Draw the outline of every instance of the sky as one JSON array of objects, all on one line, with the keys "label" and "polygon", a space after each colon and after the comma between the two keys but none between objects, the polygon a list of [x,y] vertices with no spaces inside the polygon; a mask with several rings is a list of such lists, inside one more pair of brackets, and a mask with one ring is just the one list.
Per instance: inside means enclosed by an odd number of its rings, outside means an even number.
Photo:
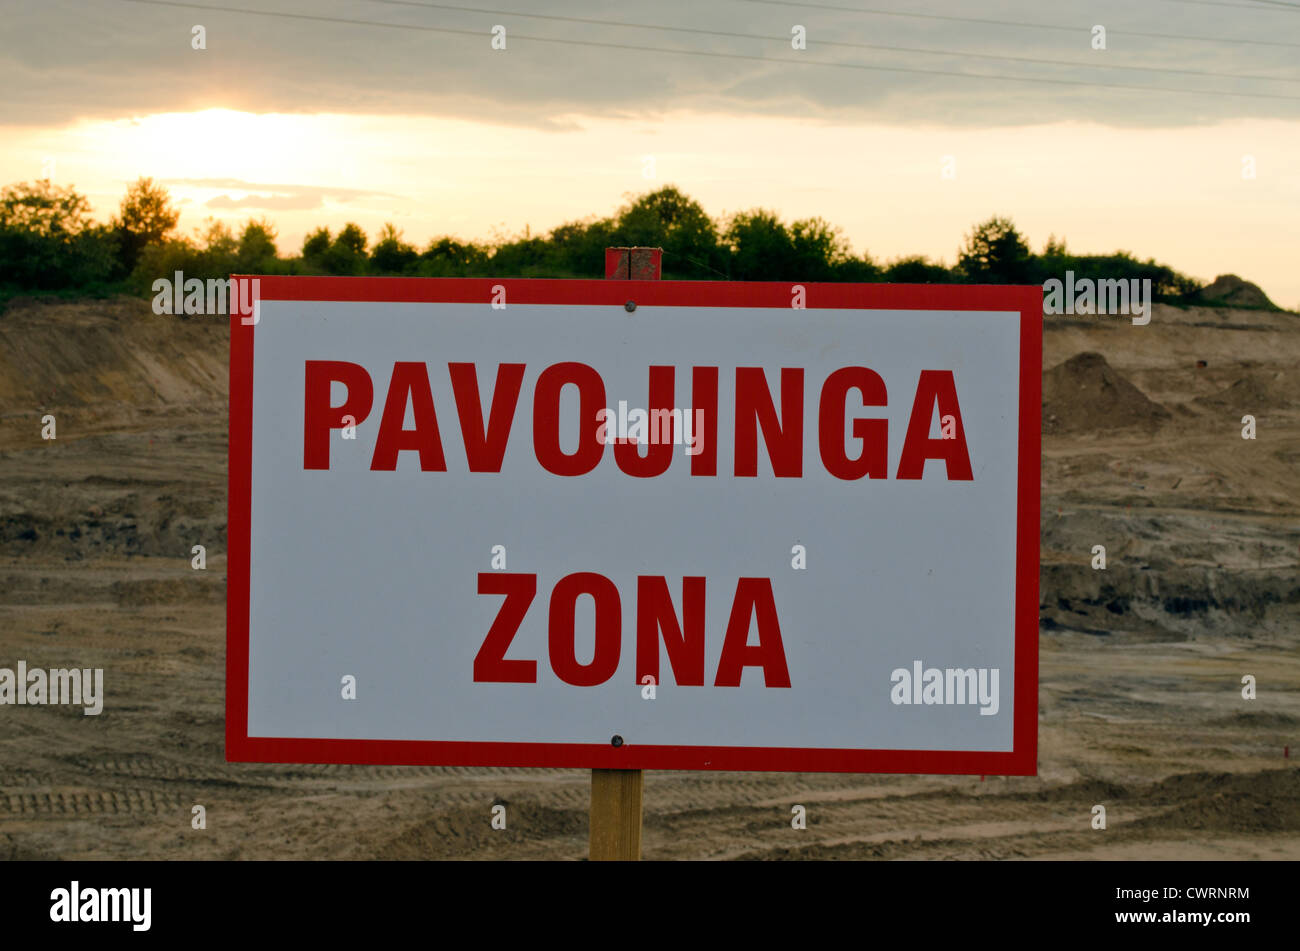
[{"label": "sky", "polygon": [[238,226],[252,216],[276,223],[282,253],[295,253],[308,230],[356,221],[372,235],[390,221],[419,247],[438,235],[487,240],[613,213],[630,198],[665,184],[677,185],[715,217],[762,206],[789,220],[819,216],[840,227],[855,251],[882,261],[913,253],[952,263],[966,231],[995,213],[1011,217],[1036,250],[1053,234],[1081,254],[1129,250],[1205,280],[1231,272],[1258,283],[1279,305],[1300,308],[1296,212],[1300,196],[1300,0],[1149,0],[1130,2],[896,0],[659,0],[647,2],[468,0],[452,5],[412,0],[284,0],[180,3],[169,0],[0,0],[0,185],[49,177],[88,196],[101,221],[114,213],[128,183],[145,174],[169,187],[188,233],[210,217]]}]

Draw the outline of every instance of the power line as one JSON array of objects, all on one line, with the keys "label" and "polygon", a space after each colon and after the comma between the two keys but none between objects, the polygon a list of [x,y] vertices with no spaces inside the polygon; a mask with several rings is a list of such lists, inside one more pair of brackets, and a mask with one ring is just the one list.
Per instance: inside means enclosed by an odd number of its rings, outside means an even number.
[{"label": "power line", "polygon": [[482,31],[460,30],[449,28],[418,26],[305,14],[260,10],[213,5],[204,5],[176,0],[121,0],[125,2],[141,4],[244,14],[267,17],[377,27],[482,37]]},{"label": "power line", "polygon": [[[951,50],[943,50],[816,39],[817,45],[848,48],[984,59],[1046,65],[1204,76],[1208,77],[1300,83],[1300,78],[1277,77],[1258,74],[1244,74],[1162,67],[1147,67],[1025,57]],[[371,2],[397,6],[468,12],[623,28],[647,29],[667,32],[784,42],[788,38],[738,32],[624,22],[580,17],[529,13],[408,0],[367,0]]]},{"label": "power line", "polygon": [[[913,13],[807,2],[803,0],[736,0],[738,2],[830,10],[860,14],[981,24],[1059,31],[1079,34],[1081,27],[1029,22],[1021,22],[949,15]],[[1111,31],[1115,33],[1151,38],[1183,40],[1218,43],[1274,46],[1300,49],[1300,44],[1270,41],[1145,32],[1124,29]]]},{"label": "power line", "polygon": [[1213,6],[1270,12],[1285,12],[1281,10],[1271,10],[1267,7],[1260,6],[1256,4],[1271,4],[1290,9],[1300,9],[1300,5],[1280,2],[1280,0],[1252,0],[1248,3],[1226,2],[1222,0],[1163,0],[1166,2]]},{"label": "power line", "polygon": [[[1300,102],[1300,96],[1213,90],[1196,90],[1156,86],[1091,82],[1041,77],[1029,77],[867,64],[824,62],[807,58],[775,58],[732,53],[652,47],[628,44],[514,34],[515,38],[534,42],[738,60],[774,64],[956,77],[964,79],[977,79],[1040,84],[1188,94],[1202,96],[1222,96],[1279,100]],[[329,17],[190,3],[182,0],[122,0],[130,3],[236,13],[267,17],[314,21],[414,31],[462,35],[485,39],[483,32],[448,28]]]}]

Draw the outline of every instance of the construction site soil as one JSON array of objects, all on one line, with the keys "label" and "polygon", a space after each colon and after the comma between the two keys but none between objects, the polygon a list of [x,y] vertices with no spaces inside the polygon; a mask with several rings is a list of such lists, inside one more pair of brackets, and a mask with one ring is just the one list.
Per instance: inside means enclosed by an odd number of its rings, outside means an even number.
[{"label": "construction site soil", "polygon": [[[645,779],[644,856],[654,859],[1300,858],[1300,580],[1300,384],[1300,316],[1277,311],[1156,306],[1149,326],[1106,317],[1045,317],[1040,612],[1039,773],[1031,777],[651,771]],[[0,667],[103,667],[107,698],[99,717],[68,706],[0,707],[0,859],[322,858],[580,859],[586,856],[590,774],[584,770],[232,764],[224,759],[225,571],[228,329],[221,319],[156,317],[145,300],[13,301],[0,319]],[[507,804],[507,829],[492,828],[491,807]],[[190,568],[194,544],[207,547],[206,571]],[[792,829],[791,808],[807,809],[807,829]],[[57,439],[41,439],[44,415],[56,418]],[[1092,568],[1095,545],[1106,546],[1106,569]],[[206,829],[190,825],[195,804],[206,809]],[[1257,439],[1241,438],[1246,414],[1254,417]],[[1092,827],[1095,805],[1106,807],[1106,829]],[[1256,678],[1256,698],[1243,698],[1245,676]]]}]

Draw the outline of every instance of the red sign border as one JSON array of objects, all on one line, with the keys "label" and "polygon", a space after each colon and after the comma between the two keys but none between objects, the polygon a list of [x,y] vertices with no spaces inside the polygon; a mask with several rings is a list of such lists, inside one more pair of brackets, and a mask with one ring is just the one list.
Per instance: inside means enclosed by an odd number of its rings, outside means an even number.
[{"label": "red sign border", "polygon": [[[1039,533],[1041,448],[1042,288],[1036,286],[843,284],[803,283],[806,308],[989,311],[1020,313],[1019,444],[1017,501],[1013,737],[1013,751],[876,750],[805,748],[468,742],[249,737],[248,732],[252,395],[255,325],[231,317],[227,604],[226,758],[234,762],[702,770],[735,770],[941,774],[1035,775],[1037,770]],[[636,318],[653,319],[654,306],[790,308],[795,282],[734,282],[259,276],[258,300],[448,303],[489,303],[502,287],[510,304],[605,305],[619,308],[610,318],[628,319],[625,302],[636,301]]]}]

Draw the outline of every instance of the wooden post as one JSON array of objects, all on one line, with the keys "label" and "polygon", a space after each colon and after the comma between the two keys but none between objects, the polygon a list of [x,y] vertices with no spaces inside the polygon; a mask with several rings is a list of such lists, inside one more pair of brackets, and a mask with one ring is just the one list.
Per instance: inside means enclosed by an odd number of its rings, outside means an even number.
[{"label": "wooden post", "polygon": [[[639,861],[641,854],[643,771],[636,769],[593,769],[589,818],[589,860],[594,861]],[[657,248],[607,248],[605,254],[605,277],[614,280],[656,280],[661,278],[662,250]]]},{"label": "wooden post", "polygon": [[591,861],[638,861],[641,856],[643,774],[642,770],[606,769],[593,769],[590,806],[589,857]]}]

